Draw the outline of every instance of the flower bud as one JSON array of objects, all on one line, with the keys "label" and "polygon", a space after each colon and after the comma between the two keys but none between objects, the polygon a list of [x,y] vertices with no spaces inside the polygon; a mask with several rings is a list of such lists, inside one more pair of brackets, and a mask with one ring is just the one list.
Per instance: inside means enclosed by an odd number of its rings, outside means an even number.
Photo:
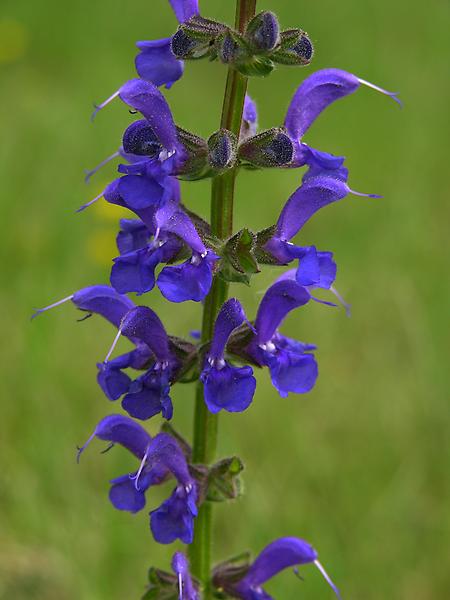
[{"label": "flower bud", "polygon": [[264,11],[255,16],[249,23],[245,34],[246,38],[256,50],[263,51],[262,52],[274,50],[278,45],[280,41],[280,29],[277,17],[274,13],[268,11]]},{"label": "flower bud", "polygon": [[143,156],[157,157],[163,148],[157,137],[147,120],[143,119],[131,124],[126,130],[123,136],[123,148],[125,153]]},{"label": "flower bud", "polygon": [[243,36],[235,31],[228,29],[216,39],[216,48],[219,59],[225,64],[235,64],[244,60],[247,56],[251,55],[251,50]]},{"label": "flower bud", "polygon": [[235,135],[231,132],[225,129],[221,129],[210,136],[208,140],[208,159],[210,164],[215,170],[222,171],[233,167],[236,161],[236,156],[237,140]]},{"label": "flower bud", "polygon": [[178,30],[172,38],[172,51],[177,58],[182,59],[199,59],[214,54],[214,43],[216,39],[226,28],[223,24],[196,15],[187,21],[181,24]]},{"label": "flower bud", "polygon": [[283,128],[273,128],[250,138],[242,143],[239,147],[238,152],[238,156],[239,160],[243,161],[245,166],[260,168],[281,167],[288,165],[292,160],[294,152],[293,144],[289,136]]},{"label": "flower bud", "polygon": [[306,33],[299,29],[291,30],[283,31],[280,36],[280,47],[270,54],[270,58],[276,63],[288,65],[306,65],[310,63],[312,59],[314,51],[312,43]]}]

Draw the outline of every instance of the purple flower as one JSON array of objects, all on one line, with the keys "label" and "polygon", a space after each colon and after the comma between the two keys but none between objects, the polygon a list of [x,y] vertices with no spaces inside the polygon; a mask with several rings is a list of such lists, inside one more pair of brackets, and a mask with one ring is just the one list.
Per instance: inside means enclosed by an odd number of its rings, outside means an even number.
[{"label": "purple flower", "polygon": [[111,283],[117,291],[122,293],[133,292],[140,294],[150,291],[155,286],[155,269],[159,264],[174,261],[183,248],[191,251],[191,256],[185,262],[178,265],[166,266],[159,275],[157,284],[164,297],[173,302],[181,302],[189,300],[200,301],[204,299],[211,287],[213,267],[218,258],[215,254],[206,248],[189,216],[175,203],[166,203],[152,214],[145,215],[145,224],[141,221],[121,221],[121,228],[117,240],[120,256],[115,259],[111,274]]},{"label": "purple flower", "polygon": [[180,552],[176,552],[173,556],[171,566],[178,579],[179,600],[199,600],[199,595],[194,585],[190,574],[188,561],[184,554]]},{"label": "purple flower", "polygon": [[246,94],[245,99],[243,113],[242,123],[240,135],[240,142],[248,138],[257,134],[258,122],[258,116],[256,104],[248,94]]},{"label": "purple flower", "polygon": [[[182,76],[184,69],[184,62],[176,58],[172,50],[172,36],[158,40],[148,41],[141,41],[136,44],[140,52],[136,57],[135,62],[136,70],[141,78],[151,82],[158,87],[164,85],[169,88]],[[199,13],[198,4],[198,0],[169,0],[178,21],[182,23]]]},{"label": "purple flower", "polygon": [[304,305],[312,298],[306,288],[291,280],[284,280],[276,283],[269,288],[261,301],[255,321],[256,335],[247,349],[248,354],[261,366],[267,366],[270,371],[272,382],[282,397],[287,397],[289,392],[300,393],[306,393],[312,389],[316,381],[318,373],[317,364],[314,357],[310,352],[316,348],[314,345],[306,344],[284,336],[278,332],[278,328],[288,313],[294,309]]},{"label": "purple flower", "polygon": [[46,311],[69,301],[70,300],[79,309],[85,312],[90,316],[91,313],[99,314],[118,328],[121,321],[126,312],[135,307],[131,299],[118,293],[108,285],[97,285],[84,288],[57,302],[35,311],[32,317],[33,318]]},{"label": "purple flower", "polygon": [[251,366],[238,367],[234,366],[224,359],[225,347],[232,332],[247,320],[242,307],[237,299],[232,298],[224,303],[216,320],[213,337],[210,349],[206,357],[205,365],[201,374],[201,379],[204,385],[204,396],[207,407],[213,413],[217,413],[223,409],[229,412],[241,412],[247,409],[252,401],[256,386],[256,382]]},{"label": "purple flower", "polygon": [[[139,306],[128,311],[123,317],[117,334],[104,362],[98,364],[99,370],[98,381],[106,395],[111,399],[116,399],[125,393],[121,406],[127,411],[129,415],[142,420],[146,420],[161,412],[163,417],[167,419],[172,419],[173,409],[170,395],[170,387],[171,379],[179,363],[170,350],[168,337],[163,325],[157,315],[149,307]],[[134,381],[129,380],[128,388],[123,381],[123,387],[117,386],[105,385],[105,380],[109,383],[110,373],[114,372],[116,382],[122,369],[128,367],[147,370]],[[121,335],[130,339],[136,346],[135,350],[110,361],[109,359]],[[117,390],[115,395],[111,396],[112,389]]]},{"label": "purple flower", "polygon": [[[177,486],[169,499],[158,508],[150,513],[150,523],[152,532],[156,540],[161,543],[169,543],[178,538],[185,543],[192,542],[193,521],[197,513],[196,501],[197,497],[196,484],[190,474],[185,457],[176,440],[166,433],[161,433],[152,438],[143,427],[128,417],[120,415],[111,415],[101,420],[88,440],[79,450],[78,458],[94,437],[110,442],[112,445],[119,444],[134,454],[141,462],[137,471],[119,477],[111,481],[109,498],[115,508],[135,513],[143,509],[146,503],[146,492],[151,486],[160,484],[172,475],[177,481]],[[177,499],[176,510],[167,510],[167,504],[171,505],[174,495]]]},{"label": "purple flower", "polygon": [[316,565],[339,599],[340,593],[318,560],[318,554],[312,546],[302,539],[291,537],[285,537],[276,540],[264,548],[252,564],[243,578],[227,585],[227,591],[242,600],[272,600],[272,597],[262,587],[265,583],[280,572],[287,568],[312,563]]},{"label": "purple flower", "polygon": [[349,188],[345,181],[328,175],[321,175],[307,178],[302,184],[290,197],[281,212],[276,225],[275,234],[266,245],[266,249],[270,252],[283,264],[289,263],[292,259],[296,258],[299,251],[290,241],[303,227],[310,218],[321,208],[345,198],[349,193],[372,198],[377,198],[381,196],[355,192]]},{"label": "purple flower", "polygon": [[294,145],[295,157],[293,161],[289,166],[296,167],[308,164],[316,174],[321,168],[327,170],[332,166],[332,170],[342,168],[343,158],[312,149],[301,141],[304,135],[322,111],[337,100],[353,93],[363,84],[391,97],[401,105],[401,103],[396,94],[387,91],[343,70],[331,68],[317,71],[307,78],[303,82],[297,89],[288,108],[284,125]]}]

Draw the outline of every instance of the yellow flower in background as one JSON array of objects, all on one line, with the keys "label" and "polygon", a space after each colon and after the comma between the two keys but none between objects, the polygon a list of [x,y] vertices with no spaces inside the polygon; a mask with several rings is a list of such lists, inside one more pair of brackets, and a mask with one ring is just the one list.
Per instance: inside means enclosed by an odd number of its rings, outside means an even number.
[{"label": "yellow flower in background", "polygon": [[[115,241],[118,230],[118,226],[120,218],[133,218],[133,215],[127,210],[121,207],[108,203],[102,198],[86,211],[87,214],[93,214],[95,221],[101,226],[97,227],[94,223],[94,228],[87,240],[87,254],[92,261],[102,266],[111,266],[111,256],[116,256],[118,253]],[[101,193],[106,186],[98,188],[98,193]]]},{"label": "yellow flower in background", "polygon": [[24,56],[28,48],[29,34],[27,29],[24,24],[11,18],[0,18],[0,65],[15,62]]}]

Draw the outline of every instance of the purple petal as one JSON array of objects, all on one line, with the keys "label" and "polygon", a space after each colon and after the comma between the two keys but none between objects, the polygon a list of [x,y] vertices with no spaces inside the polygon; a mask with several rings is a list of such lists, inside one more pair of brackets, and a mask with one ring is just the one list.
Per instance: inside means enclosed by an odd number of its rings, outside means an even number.
[{"label": "purple petal", "polygon": [[199,14],[198,0],[169,0],[172,8],[179,22],[182,23],[186,21],[192,17]]},{"label": "purple petal", "polygon": [[243,322],[247,320],[242,306],[236,298],[229,298],[222,306],[216,319],[211,347],[209,353],[209,357],[214,360],[223,358],[226,344],[233,330],[240,326]]},{"label": "purple petal", "polygon": [[121,369],[130,367],[130,353],[118,357],[106,363],[100,363],[97,365],[99,369],[97,376],[97,381],[107,398],[114,402],[128,391],[131,383],[131,380],[127,374],[123,373]]},{"label": "purple petal", "polygon": [[296,351],[293,343],[290,348],[277,348],[277,352],[271,355],[267,352],[267,363],[269,367],[272,383],[282,397],[287,397],[290,392],[295,393],[307,393],[313,388],[316,382],[318,374],[318,369],[316,361],[312,354],[305,354],[300,351]]},{"label": "purple petal", "polygon": [[178,207],[177,203],[166,203],[156,212],[154,220],[157,228],[174,234],[181,238],[192,250],[200,254],[206,253],[206,248],[201,239],[191,219],[183,210]]},{"label": "purple petal", "polygon": [[204,384],[204,395],[206,404],[210,412],[217,413],[223,409],[229,412],[241,412],[247,409],[252,402],[256,387],[256,381],[253,375],[253,371],[250,366],[238,367],[232,366],[227,363],[219,369],[213,366],[208,367],[201,373],[201,378]]},{"label": "purple petal", "polygon": [[134,482],[128,474],[117,480],[110,488],[109,497],[110,501],[116,509],[135,513],[143,509],[146,503],[145,495],[145,491],[141,489],[137,489]]},{"label": "purple petal", "polygon": [[246,94],[245,98],[242,121],[240,136],[241,141],[244,139],[257,135],[258,123],[258,116],[256,104],[248,94]]},{"label": "purple petal", "polygon": [[152,290],[155,284],[155,270],[158,265],[166,262],[175,256],[180,247],[180,244],[168,242],[159,247],[153,248],[150,246],[115,258],[111,272],[111,276],[110,280],[113,287],[119,292],[124,293],[135,292],[140,295]]},{"label": "purple petal", "polygon": [[337,156],[311,148],[305,144],[301,144],[301,148],[303,155],[303,160],[309,167],[308,171],[303,175],[302,181],[304,182],[312,177],[323,176],[333,177],[342,181],[347,182],[348,178],[348,169],[343,166],[345,158]]},{"label": "purple petal", "polygon": [[143,420],[147,420],[160,413],[167,419],[172,418],[172,403],[169,395],[170,387],[166,377],[162,377],[161,371],[151,370],[137,379],[131,384],[129,391],[122,400],[122,407],[131,417]]},{"label": "purple petal", "polygon": [[171,435],[164,433],[160,433],[153,438],[148,450],[148,460],[152,465],[156,465],[160,464],[170,471],[180,484],[188,488],[194,483],[189,471],[185,456],[177,442]]},{"label": "purple petal", "polygon": [[151,530],[156,541],[163,544],[168,544],[180,539],[183,543],[188,544],[192,543],[193,539],[194,523],[194,516],[189,505],[189,500],[184,489],[176,488],[169,499],[164,502],[160,507],[150,513],[150,524]]},{"label": "purple petal", "polygon": [[160,362],[164,363],[169,361],[170,355],[167,334],[161,321],[154,311],[147,307],[143,306],[138,306],[129,311],[124,317],[120,327],[122,334],[130,338],[137,339],[145,343],[152,351]]},{"label": "purple petal", "polygon": [[120,230],[116,239],[118,249],[121,255],[123,255],[143,248],[147,246],[151,235],[151,233],[145,224],[139,219],[120,219]]},{"label": "purple petal", "polygon": [[199,595],[193,584],[189,569],[189,564],[187,559],[184,554],[180,552],[176,552],[173,556],[171,564],[173,572],[177,575],[179,583],[179,600],[199,600]]},{"label": "purple petal", "polygon": [[283,240],[290,240],[318,210],[331,203],[343,199],[350,191],[346,183],[332,177],[320,176],[308,179],[292,194],[282,210],[277,223],[277,235]]},{"label": "purple petal", "polygon": [[296,140],[300,139],[309,128],[322,111],[335,101],[355,92],[360,86],[360,82],[356,76],[342,70],[332,68],[317,71],[307,78],[298,88],[292,99],[286,115],[285,126],[292,137]]},{"label": "purple petal", "polygon": [[289,537],[285,537],[274,541],[265,548],[259,555],[253,563],[245,576],[237,586],[237,590],[244,590],[250,588],[257,588],[286,568],[302,564],[313,563],[317,558],[317,553],[312,546],[305,541],[297,538]]},{"label": "purple petal", "polygon": [[122,445],[140,459],[142,459],[148,446],[151,441],[151,437],[142,426],[126,416],[115,414],[106,417],[99,422],[94,432],[95,436],[102,440]]},{"label": "purple petal", "polygon": [[116,191],[123,201],[125,206],[132,210],[139,210],[148,208],[159,204],[163,198],[164,188],[154,179],[137,175],[126,175],[120,178]]},{"label": "purple petal", "polygon": [[163,146],[170,155],[178,148],[177,132],[171,111],[164,97],[155,85],[142,79],[135,79],[129,81],[122,86],[120,90],[120,98],[127,104],[140,112],[148,120],[150,125]]},{"label": "purple petal", "polygon": [[100,314],[118,328],[124,315],[135,306],[132,300],[116,291],[112,287],[104,285],[98,285],[84,288],[74,293],[72,300],[75,305],[81,310],[93,313]]},{"label": "purple petal", "polygon": [[310,299],[310,295],[304,288],[293,281],[286,280],[275,283],[268,289],[261,302],[258,311],[255,323],[255,328],[257,332],[257,343],[261,345],[266,343],[271,340],[275,332],[283,320],[290,311],[307,303]]},{"label": "purple petal", "polygon": [[203,300],[209,292],[212,282],[212,260],[208,257],[202,258],[195,256],[180,265],[172,266],[168,266],[163,269],[158,277],[157,284],[162,294],[167,300],[177,303],[190,300],[198,302]]},{"label": "purple petal", "polygon": [[158,40],[137,42],[136,46],[139,48],[140,52],[135,59],[135,66],[139,77],[152,83],[158,87],[165,85],[168,89],[183,75],[184,67],[183,61],[177,59],[174,55],[171,48],[171,43],[172,37]]}]

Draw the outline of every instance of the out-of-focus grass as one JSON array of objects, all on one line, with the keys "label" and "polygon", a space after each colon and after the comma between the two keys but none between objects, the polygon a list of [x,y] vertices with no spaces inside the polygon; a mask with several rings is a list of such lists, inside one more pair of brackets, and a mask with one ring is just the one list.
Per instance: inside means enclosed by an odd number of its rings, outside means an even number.
[{"label": "out-of-focus grass", "polygon": [[[314,68],[338,66],[400,93],[406,105],[402,112],[388,99],[366,89],[330,108],[313,127],[307,138],[313,146],[348,156],[353,189],[382,193],[385,199],[374,201],[351,197],[317,215],[302,234],[302,241],[335,251],[340,267],[337,287],[353,305],[353,318],[321,306],[308,306],[287,319],[286,332],[319,345],[320,378],[314,392],[305,397],[278,398],[263,373],[253,406],[243,415],[221,416],[220,454],[239,453],[246,462],[246,495],[237,504],[217,507],[215,556],[219,559],[247,548],[256,551],[279,534],[303,536],[315,545],[346,598],[432,600],[448,598],[449,571],[445,561],[449,544],[448,485],[448,265],[447,155],[448,149],[448,3],[438,0],[428,3],[379,0],[308,3],[266,0],[259,7],[276,9],[284,26],[300,25],[312,34],[317,50]],[[112,510],[107,500],[107,479],[130,469],[133,461],[118,449],[102,457],[94,444],[77,467],[73,449],[89,435],[99,418],[120,407],[108,404],[95,384],[95,362],[103,356],[114,334],[110,326],[94,318],[79,325],[73,308],[67,305],[29,324],[31,310],[83,286],[107,280],[118,214],[106,206],[76,216],[73,211],[113,177],[113,168],[106,169],[86,188],[81,173],[116,148],[129,116],[119,102],[100,115],[93,127],[89,124],[90,102],[103,99],[133,74],[134,40],[166,36],[176,25],[165,0],[134,2],[96,0],[28,2],[3,0],[0,15],[1,132],[0,159],[2,206],[2,389],[0,497],[0,599],[83,600],[139,598],[148,565],[166,566],[173,548],[158,547],[151,539],[145,511],[135,517]],[[185,78],[166,93],[179,123],[206,136],[218,126],[225,69],[201,62],[187,65]],[[269,226],[301,178],[298,172],[268,172],[242,176],[238,183],[236,226]],[[279,124],[292,92],[310,69],[280,69],[267,80],[251,81],[250,90],[258,103],[263,127]],[[268,586],[277,598],[331,598],[317,572],[304,568],[304,584],[287,572]],[[178,335],[199,322],[199,305],[168,306],[155,291],[145,298]],[[186,385],[175,390],[175,425],[189,437],[194,389]],[[266,268],[250,289],[237,289],[250,315],[276,271]],[[209,183],[183,185],[185,203],[207,215]],[[202,0],[205,15],[232,20],[232,1]],[[150,494],[150,506],[156,505],[165,491]]]}]

